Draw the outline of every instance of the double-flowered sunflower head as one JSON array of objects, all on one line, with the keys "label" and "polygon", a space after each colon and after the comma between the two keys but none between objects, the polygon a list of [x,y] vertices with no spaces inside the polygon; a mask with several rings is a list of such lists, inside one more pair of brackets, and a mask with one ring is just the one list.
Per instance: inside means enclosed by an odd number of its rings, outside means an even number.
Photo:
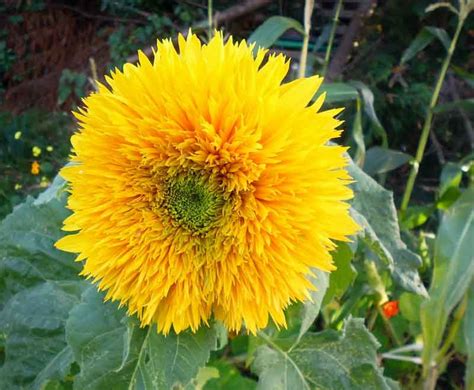
[{"label": "double-flowered sunflower head", "polygon": [[260,49],[254,56],[252,47],[243,42],[224,41],[220,33],[203,45],[195,35],[180,36],[178,52],[169,39],[159,42],[152,63],[140,52],[138,65],[125,64],[122,72],[116,69],[98,91],[85,99],[85,106],[76,113],[81,128],[72,138],[73,150],[72,163],[60,172],[70,184],[69,207],[73,214],[66,219],[64,230],[72,232],[56,244],[61,249],[78,254],[77,261],[84,261],[83,273],[107,292],[106,297],[127,305],[130,313],[138,316],[143,325],[155,323],[159,332],[195,330],[213,317],[224,322],[230,330],[239,331],[243,325],[251,332],[266,326],[270,317],[279,326],[285,326],[284,309],[293,301],[304,301],[314,287],[308,279],[313,269],[334,270],[330,254],[336,240],[345,240],[358,229],[349,215],[346,201],[352,197],[344,154],[345,148],[327,143],[339,135],[337,115],[340,110],[320,111],[324,96],[310,102],[323,79],[312,77],[281,84],[288,70],[288,61],[281,55],[273,56]]}]

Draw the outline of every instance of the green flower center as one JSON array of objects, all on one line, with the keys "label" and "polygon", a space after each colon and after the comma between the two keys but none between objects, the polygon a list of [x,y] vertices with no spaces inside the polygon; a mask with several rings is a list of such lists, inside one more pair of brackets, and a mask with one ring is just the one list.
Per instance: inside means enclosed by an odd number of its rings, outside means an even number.
[{"label": "green flower center", "polygon": [[223,197],[218,188],[214,186],[206,179],[197,175],[188,175],[186,176],[177,176],[167,180],[165,187],[163,204],[172,218],[182,226],[192,231],[201,233],[206,231],[213,225],[223,204]]}]

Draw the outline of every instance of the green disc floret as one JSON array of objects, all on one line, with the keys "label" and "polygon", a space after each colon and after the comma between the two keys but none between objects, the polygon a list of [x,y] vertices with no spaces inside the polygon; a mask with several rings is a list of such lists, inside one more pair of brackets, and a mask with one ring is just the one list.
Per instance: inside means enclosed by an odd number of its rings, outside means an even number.
[{"label": "green disc floret", "polygon": [[189,175],[175,176],[166,181],[164,195],[163,203],[169,214],[172,218],[182,226],[194,232],[203,232],[209,229],[217,217],[223,202],[223,197],[217,187],[212,185],[207,178],[192,174]]}]

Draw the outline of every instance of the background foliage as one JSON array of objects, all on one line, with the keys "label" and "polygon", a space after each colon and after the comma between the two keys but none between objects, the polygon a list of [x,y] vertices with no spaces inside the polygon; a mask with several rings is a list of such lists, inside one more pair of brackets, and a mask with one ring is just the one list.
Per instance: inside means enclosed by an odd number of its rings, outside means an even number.
[{"label": "background foliage", "polygon": [[[417,0],[400,7],[399,1],[316,1],[311,17],[305,17],[305,1],[198,1],[136,0],[88,2],[35,1],[0,4],[0,194],[0,298],[0,389],[61,389],[375,389],[445,389],[474,388],[474,265],[471,242],[474,238],[473,91],[473,17],[466,17],[474,2],[435,3],[427,0]],[[136,319],[104,298],[91,283],[78,276],[81,266],[69,255],[54,249],[53,244],[61,235],[67,189],[56,173],[66,162],[75,125],[70,112],[108,71],[135,59],[136,50],[152,46],[156,38],[174,36],[192,26],[205,41],[209,35],[208,6],[212,4],[211,20],[226,32],[293,57],[289,80],[301,74],[325,74],[326,107],[344,106],[345,133],[340,142],[350,146],[350,171],[355,180],[351,213],[363,228],[351,243],[340,243],[333,255],[338,270],[329,275],[318,271],[312,302],[292,305],[287,311],[288,329],[278,329],[272,325],[257,334],[230,334],[217,322],[196,332],[163,337],[153,327],[140,328]],[[410,171],[418,171],[408,207],[402,204]],[[420,151],[420,134],[426,134],[427,146]],[[237,4],[246,12],[235,12]],[[307,50],[307,60],[299,56]]]}]

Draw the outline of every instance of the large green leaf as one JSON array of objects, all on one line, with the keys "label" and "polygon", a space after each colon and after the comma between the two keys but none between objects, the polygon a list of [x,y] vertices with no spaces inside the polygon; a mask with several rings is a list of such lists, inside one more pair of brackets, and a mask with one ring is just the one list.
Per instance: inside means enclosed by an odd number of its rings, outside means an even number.
[{"label": "large green leaf", "polygon": [[59,195],[57,183],[44,195],[35,200],[28,198],[26,202],[16,208],[0,225],[0,333],[5,334],[5,361],[0,370],[0,389],[30,388],[39,389],[50,379],[61,380],[66,376],[73,361],[72,352],[66,344],[64,327],[69,311],[79,300],[82,289],[87,284],[78,277],[80,266],[74,261],[72,256],[56,250],[52,244],[62,235],[60,228],[63,220],[68,214],[64,207],[64,197]]},{"label": "large green leaf", "polygon": [[136,320],[126,316],[124,309],[119,309],[117,304],[103,301],[103,294],[97,292],[96,287],[91,287],[84,293],[82,302],[71,311],[66,327],[67,339],[81,370],[75,381],[75,388],[83,389],[170,389],[174,386],[187,386],[198,373],[199,368],[205,365],[210,355],[210,351],[216,348],[216,333],[213,328],[201,327],[196,333],[184,332],[177,335],[173,333],[166,336],[158,333],[155,326],[140,328]]},{"label": "large green leaf", "polygon": [[441,222],[435,244],[433,277],[429,291],[431,297],[422,304],[421,317],[424,341],[423,356],[424,364],[428,366],[435,359],[435,355],[441,341],[450,314],[467,290],[474,275],[474,265],[472,247],[474,236],[474,188],[470,188],[464,192],[460,198],[453,204],[445,214]]},{"label": "large green leaf", "polygon": [[269,18],[261,25],[249,36],[248,41],[250,43],[256,43],[256,47],[267,48],[273,45],[283,33],[290,29],[294,29],[304,35],[304,27],[296,20],[291,18],[280,16],[273,16]]},{"label": "large green leaf", "polygon": [[373,179],[352,163],[349,167],[350,174],[355,180],[353,187],[355,194],[352,205],[352,214],[362,228],[358,235],[366,245],[379,256],[382,261],[379,265],[387,268],[391,273],[397,283],[406,290],[422,295],[427,295],[426,291],[417,270],[422,264],[420,257],[408,249],[406,245],[401,238],[396,210],[393,199],[393,194],[381,186]]},{"label": "large green leaf", "polygon": [[257,351],[252,367],[259,377],[259,389],[283,390],[304,389],[304,390],[315,389],[335,390],[348,389],[355,390],[392,389],[397,387],[394,382],[383,377],[382,370],[378,367],[376,350],[380,347],[375,337],[368,332],[363,323],[363,319],[348,319],[342,332],[328,330],[318,333],[307,333],[298,343],[294,344],[285,340],[280,341],[271,339],[268,335],[262,333],[261,337],[266,341],[266,345],[260,346]]}]

